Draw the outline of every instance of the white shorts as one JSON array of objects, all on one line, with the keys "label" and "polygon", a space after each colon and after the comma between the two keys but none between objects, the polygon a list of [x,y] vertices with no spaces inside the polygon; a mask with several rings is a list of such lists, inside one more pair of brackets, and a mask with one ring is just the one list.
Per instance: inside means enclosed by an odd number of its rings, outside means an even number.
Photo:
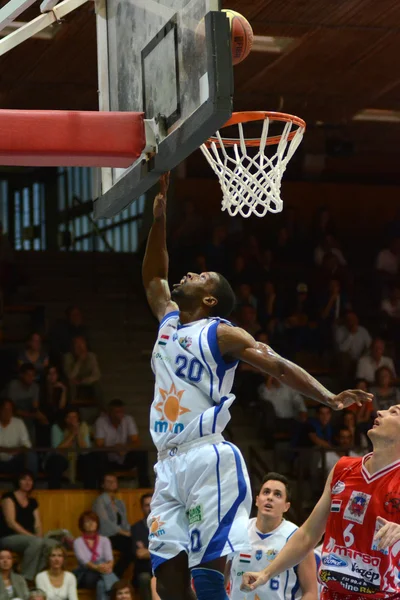
[{"label": "white shorts", "polygon": [[223,441],[222,435],[211,435],[202,438],[197,441],[167,450],[159,454],[159,460],[155,467],[157,477],[148,520],[149,530],[149,549],[151,553],[153,572],[161,564],[184,551],[188,554],[190,568],[234,552],[248,550],[250,546],[248,538],[248,523],[252,500],[249,478],[244,460],[239,450],[233,444]]}]

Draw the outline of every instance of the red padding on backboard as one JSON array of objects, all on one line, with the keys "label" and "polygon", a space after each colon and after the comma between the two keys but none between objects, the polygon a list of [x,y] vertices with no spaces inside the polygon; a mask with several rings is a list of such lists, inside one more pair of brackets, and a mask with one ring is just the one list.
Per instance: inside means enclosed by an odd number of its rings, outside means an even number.
[{"label": "red padding on backboard", "polygon": [[143,113],[122,112],[37,111],[9,110],[0,110],[0,165],[23,166],[68,166],[113,167],[127,168],[140,156],[145,145],[144,117]]}]

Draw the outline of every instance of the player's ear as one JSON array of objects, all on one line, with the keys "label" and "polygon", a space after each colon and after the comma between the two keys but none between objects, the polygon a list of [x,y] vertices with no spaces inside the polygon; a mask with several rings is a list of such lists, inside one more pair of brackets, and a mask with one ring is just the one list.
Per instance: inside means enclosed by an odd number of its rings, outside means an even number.
[{"label": "player's ear", "polygon": [[211,308],[217,305],[218,303],[217,299],[213,296],[207,296],[203,298],[203,303],[209,308]]},{"label": "player's ear", "polygon": [[290,502],[286,502],[285,505],[284,515],[290,508],[291,504]]}]

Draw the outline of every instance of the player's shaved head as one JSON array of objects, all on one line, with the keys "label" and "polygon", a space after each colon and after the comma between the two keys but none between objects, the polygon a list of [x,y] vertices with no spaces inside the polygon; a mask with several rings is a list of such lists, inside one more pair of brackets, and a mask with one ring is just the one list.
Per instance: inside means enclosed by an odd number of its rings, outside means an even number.
[{"label": "player's shaved head", "polygon": [[235,305],[235,295],[229,283],[225,277],[219,273],[211,271],[207,271],[200,274],[189,272],[182,278],[179,284],[175,284],[171,293],[171,297],[178,305],[181,310],[194,309],[203,306],[210,316],[219,316],[226,319],[231,313]]}]

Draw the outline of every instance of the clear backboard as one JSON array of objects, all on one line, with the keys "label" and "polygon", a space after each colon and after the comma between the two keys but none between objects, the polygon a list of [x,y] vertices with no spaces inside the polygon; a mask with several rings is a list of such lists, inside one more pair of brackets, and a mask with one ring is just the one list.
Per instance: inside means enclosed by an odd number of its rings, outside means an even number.
[{"label": "clear backboard", "polygon": [[95,202],[95,217],[109,217],[115,215],[155,184],[161,174],[179,164],[230,118],[232,112],[233,78],[228,18],[220,10],[220,0],[97,0],[97,20],[100,110],[143,112],[145,119],[155,119],[157,135],[157,152],[143,156],[127,170],[103,169],[101,195]]}]

